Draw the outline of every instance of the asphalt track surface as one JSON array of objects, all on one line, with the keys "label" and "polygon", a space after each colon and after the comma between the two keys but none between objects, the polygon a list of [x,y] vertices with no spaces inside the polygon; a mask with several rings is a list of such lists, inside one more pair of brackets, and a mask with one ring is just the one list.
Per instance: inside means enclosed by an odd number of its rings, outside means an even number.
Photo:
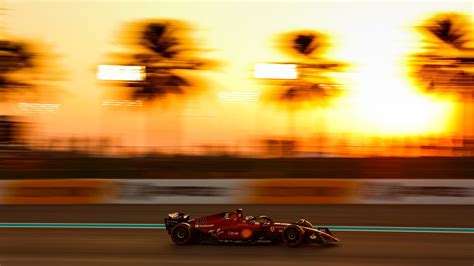
[{"label": "asphalt track surface", "polygon": [[[145,265],[465,265],[474,266],[474,234],[448,233],[405,233],[357,232],[334,232],[344,242],[335,246],[322,247],[318,245],[304,246],[297,248],[288,248],[282,245],[270,246],[215,246],[211,245],[191,246],[174,246],[165,230],[145,229],[91,229],[1,228],[0,233],[0,265]],[[370,206],[356,205],[324,206],[272,206],[254,205],[244,206],[244,213],[251,215],[266,214],[277,220],[293,221],[303,216],[315,224],[371,226],[445,227],[474,227],[474,208],[470,206],[422,206],[374,205]],[[162,223],[166,213],[177,210],[188,212],[193,216],[199,216],[234,209],[236,205],[190,205],[186,206],[158,205],[99,205],[95,206],[0,206],[0,222],[25,223],[33,222],[68,223]]]}]

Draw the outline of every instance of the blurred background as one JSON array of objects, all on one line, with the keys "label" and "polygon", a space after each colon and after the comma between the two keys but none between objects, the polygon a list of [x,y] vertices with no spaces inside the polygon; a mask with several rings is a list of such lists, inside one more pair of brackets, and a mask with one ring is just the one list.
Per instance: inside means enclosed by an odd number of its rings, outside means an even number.
[{"label": "blurred background", "polygon": [[178,154],[189,155],[222,154],[247,157],[276,157],[461,156],[472,155],[472,89],[473,83],[472,2],[368,3],[305,3],[167,2],[47,1],[3,0],[1,22],[2,57],[1,78],[2,148],[35,151],[72,151],[104,156],[142,156],[146,154]]},{"label": "blurred background", "polygon": [[[473,40],[472,2],[362,3],[299,2],[295,3],[201,2],[169,2],[49,1],[5,0],[1,2],[0,131],[1,157],[34,157],[41,160],[29,166],[38,169],[50,155],[57,161],[66,157],[125,158],[224,156],[235,158],[315,158],[420,157],[468,157],[473,155]],[[10,172],[5,178],[16,176]]]},{"label": "blurred background", "polygon": [[142,156],[146,154],[178,154],[189,155],[222,154],[249,157],[275,157],[460,156],[472,155],[472,98],[473,76],[472,2],[402,3],[318,3],[315,9],[312,3],[221,3],[155,2],[17,1],[3,0],[1,36],[2,40],[1,95],[2,147],[34,151],[71,151],[104,156]]},{"label": "blurred background", "polygon": [[[303,213],[340,210],[345,216],[328,216],[326,223],[399,226],[420,225],[473,227],[471,216],[474,193],[474,107],[474,9],[472,1],[345,1],[144,1],[0,0],[0,186],[0,203],[28,205],[4,210],[6,222],[83,221],[156,223],[151,210],[163,215],[177,207],[159,204],[216,203],[274,204],[249,207],[256,212],[265,211],[283,219],[297,215],[286,204],[311,204],[296,210]],[[176,194],[171,200],[151,197],[165,193],[153,186],[186,186],[183,180],[196,179],[194,185],[233,189],[247,187],[234,180],[252,179],[254,190],[277,186],[272,198],[250,198],[226,201],[206,190],[205,195],[212,200],[193,201],[192,194]],[[284,190],[289,186],[304,187],[306,183],[292,183],[291,179],[324,179],[323,185],[315,181],[308,187],[341,188],[372,199],[360,201],[332,194],[320,197],[320,191]],[[74,207],[50,209],[33,205],[108,203],[119,194],[128,195],[112,204],[155,204],[154,210],[142,205],[127,217],[130,206]],[[472,238],[465,249],[458,247],[446,250],[459,253],[447,255],[439,245],[432,250],[446,266],[454,257],[472,263]],[[442,208],[408,207],[390,207],[395,215],[385,214],[385,206],[330,206],[334,204],[430,204],[449,205]],[[181,207],[202,214],[219,209],[215,206]],[[82,179],[118,179],[111,190],[106,184]],[[167,179],[136,188],[142,181],[134,179]],[[358,186],[328,181],[333,179],[352,179]],[[421,221],[399,219],[420,212]],[[414,265],[434,265],[432,260],[413,260]],[[20,254],[27,244],[19,244],[9,252]],[[283,179],[283,183],[261,182],[260,179]],[[379,216],[373,221],[360,215],[371,213]],[[396,259],[407,255],[387,252]],[[51,241],[51,247],[59,247],[61,242]],[[57,179],[76,179],[71,184]],[[47,188],[66,188],[62,193]],[[300,193],[308,193],[312,198],[302,198]],[[166,247],[163,254],[175,254]],[[384,243],[369,238],[368,243]],[[450,244],[460,239],[444,239]],[[378,258],[369,262],[381,265]],[[393,265],[405,264],[393,259]]]}]

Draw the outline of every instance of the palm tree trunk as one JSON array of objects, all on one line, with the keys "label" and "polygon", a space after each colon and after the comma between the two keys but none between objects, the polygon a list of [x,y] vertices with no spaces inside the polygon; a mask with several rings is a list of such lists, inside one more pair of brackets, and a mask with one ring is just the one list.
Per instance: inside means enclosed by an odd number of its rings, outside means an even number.
[{"label": "palm tree trunk", "polygon": [[288,112],[288,135],[291,141],[295,141],[295,112],[294,108],[290,107],[290,108]]},{"label": "palm tree trunk", "polygon": [[468,150],[466,155],[471,156],[473,155],[473,133],[473,120],[472,122],[473,116],[472,117],[473,107],[473,94],[472,92],[468,92],[467,94],[465,106],[466,106],[466,115],[465,119],[466,127],[466,134],[465,139],[466,137],[465,143],[467,147],[464,147],[468,149]]},{"label": "palm tree trunk", "polygon": [[297,140],[296,131],[295,133],[296,121],[296,112],[295,108],[290,108],[288,114],[288,133],[290,138],[290,142],[287,144],[290,146],[284,148],[286,155],[293,157],[295,152]]},{"label": "palm tree trunk", "polygon": [[146,107],[145,116],[145,148],[147,154],[153,150],[153,130],[153,125],[152,121],[153,115],[153,109],[151,105]]}]

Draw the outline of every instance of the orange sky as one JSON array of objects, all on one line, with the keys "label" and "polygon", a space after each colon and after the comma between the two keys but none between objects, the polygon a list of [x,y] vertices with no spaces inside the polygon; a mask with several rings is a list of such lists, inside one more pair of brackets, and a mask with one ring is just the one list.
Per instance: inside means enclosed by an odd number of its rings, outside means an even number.
[{"label": "orange sky", "polygon": [[[418,48],[420,39],[411,27],[433,13],[441,11],[456,11],[473,15],[473,2],[451,1],[424,1],[417,3],[386,1],[375,3],[355,1],[310,1],[302,2],[286,1],[253,3],[246,1],[220,1],[216,2],[188,1],[92,1],[2,0],[7,10],[4,20],[8,34],[44,41],[61,55],[61,63],[69,74],[63,85],[69,96],[63,96],[61,110],[53,116],[39,116],[40,121],[48,121],[42,131],[45,136],[114,136],[126,145],[142,145],[152,138],[153,145],[175,145],[179,142],[184,145],[216,144],[241,145],[256,137],[271,136],[285,136],[288,132],[288,116],[285,110],[260,101],[247,103],[218,102],[216,94],[221,91],[263,92],[265,88],[262,82],[253,79],[252,70],[254,63],[287,60],[273,45],[274,36],[279,33],[299,29],[313,29],[329,33],[334,47],[329,52],[329,58],[352,64],[348,72],[338,76],[348,92],[325,109],[305,110],[297,113],[296,128],[299,136],[310,137],[321,131],[333,133],[369,136],[405,136],[449,132],[455,109],[452,99],[443,99],[419,94],[405,77],[403,65],[404,56]],[[166,18],[183,19],[193,24],[197,30],[194,35],[205,48],[212,50],[203,56],[222,60],[223,68],[202,74],[212,81],[212,86],[205,93],[183,102],[157,106],[149,119],[143,113],[126,111],[113,112],[100,107],[103,89],[96,80],[95,69],[98,64],[107,63],[106,53],[117,49],[115,39],[122,23],[145,18]],[[147,128],[153,132],[147,136],[141,132]]]}]

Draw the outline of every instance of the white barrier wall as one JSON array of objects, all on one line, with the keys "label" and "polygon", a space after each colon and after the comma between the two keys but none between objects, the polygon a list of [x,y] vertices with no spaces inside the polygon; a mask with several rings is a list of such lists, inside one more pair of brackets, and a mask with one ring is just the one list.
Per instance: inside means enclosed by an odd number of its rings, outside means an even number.
[{"label": "white barrier wall", "polygon": [[384,180],[358,180],[360,186],[358,190],[359,196],[358,203],[365,204],[451,204],[474,205],[474,180],[428,180],[416,179],[408,180],[386,179]]},{"label": "white barrier wall", "polygon": [[244,193],[243,188],[246,181],[235,179],[171,179],[157,179],[153,180],[115,180],[119,186],[120,191],[114,203],[133,204],[223,204],[236,203],[237,199]]}]

